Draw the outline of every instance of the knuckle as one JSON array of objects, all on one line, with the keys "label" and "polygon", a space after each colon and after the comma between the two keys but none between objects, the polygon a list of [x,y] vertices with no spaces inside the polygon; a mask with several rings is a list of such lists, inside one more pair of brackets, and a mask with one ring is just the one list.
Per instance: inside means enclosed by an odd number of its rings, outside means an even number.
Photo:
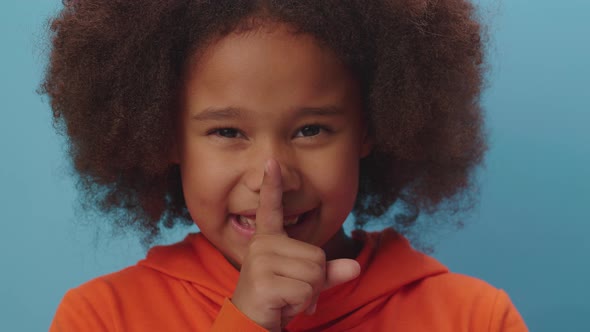
[{"label": "knuckle", "polygon": [[317,247],[315,248],[314,248],[312,253],[313,261],[322,264],[326,261],[326,255],[324,250],[318,247]]},{"label": "knuckle", "polygon": [[305,283],[305,284],[302,288],[301,293],[303,301],[301,302],[306,302],[310,300],[314,295],[314,289],[312,285],[307,283]]},{"label": "knuckle", "polygon": [[312,278],[315,281],[320,278],[323,277],[323,272],[324,274],[323,268],[318,264],[314,262],[308,262],[306,265],[307,272]]},{"label": "knuckle", "polygon": [[320,268],[315,276],[314,283],[318,288],[322,288],[326,280],[326,275],[325,270],[324,270]]}]

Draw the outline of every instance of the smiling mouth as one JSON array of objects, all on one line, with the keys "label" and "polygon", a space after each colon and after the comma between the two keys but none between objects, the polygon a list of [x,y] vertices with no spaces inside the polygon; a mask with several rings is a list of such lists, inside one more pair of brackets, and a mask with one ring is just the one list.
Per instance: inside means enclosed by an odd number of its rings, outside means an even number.
[{"label": "smiling mouth", "polygon": [[[296,225],[303,221],[310,211],[308,211],[298,215],[287,216],[283,218],[283,223],[284,227],[288,227]],[[236,215],[238,220],[239,224],[245,227],[252,228],[256,228],[256,215],[252,216]]]}]

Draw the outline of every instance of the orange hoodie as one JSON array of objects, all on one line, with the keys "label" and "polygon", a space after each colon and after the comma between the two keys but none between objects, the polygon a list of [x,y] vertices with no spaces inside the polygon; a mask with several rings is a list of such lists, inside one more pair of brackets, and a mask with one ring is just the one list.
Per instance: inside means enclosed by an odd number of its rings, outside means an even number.
[{"label": "orange hoodie", "polygon": [[[434,259],[412,249],[407,240],[390,229],[379,233],[355,232],[353,236],[366,244],[357,259],[363,272],[357,279],[330,289],[320,295],[316,312],[313,316],[299,315],[287,326],[286,331],[453,331],[506,331],[513,332],[528,331],[521,317],[505,293],[477,279],[452,273]],[[152,248],[147,257],[136,265],[115,273],[98,278],[68,292],[60,305],[50,328],[51,332],[66,331],[265,331],[234,307],[230,299],[240,274],[202,234],[190,234],[180,243]]]}]

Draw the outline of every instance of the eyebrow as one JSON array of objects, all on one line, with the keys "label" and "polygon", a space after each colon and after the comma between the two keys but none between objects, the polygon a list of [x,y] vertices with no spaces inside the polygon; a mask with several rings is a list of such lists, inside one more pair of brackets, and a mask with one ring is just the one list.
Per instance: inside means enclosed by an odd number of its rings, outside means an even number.
[{"label": "eyebrow", "polygon": [[344,115],[344,109],[336,106],[327,106],[325,107],[308,107],[297,110],[297,116],[301,117],[306,116],[313,116],[311,115],[320,116],[339,116]]},{"label": "eyebrow", "polygon": [[[240,119],[246,117],[247,110],[235,107],[222,107],[224,108],[209,107],[191,117],[193,120],[202,121],[229,120],[227,119]],[[340,116],[344,114],[344,110],[342,108],[335,106],[328,106],[324,107],[308,107],[300,108],[295,111],[296,117],[315,116],[324,116],[329,117],[336,116]]]},{"label": "eyebrow", "polygon": [[225,120],[235,118],[243,118],[243,112],[239,109],[234,107],[218,108],[210,107],[196,114],[194,114],[191,118],[195,120],[201,121],[214,120]]}]

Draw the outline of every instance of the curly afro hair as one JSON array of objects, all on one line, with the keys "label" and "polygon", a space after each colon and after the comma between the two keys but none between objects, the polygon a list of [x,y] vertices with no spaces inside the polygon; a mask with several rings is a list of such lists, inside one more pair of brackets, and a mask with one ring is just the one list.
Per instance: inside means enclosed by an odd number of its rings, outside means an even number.
[{"label": "curly afro hair", "polygon": [[432,214],[449,204],[461,211],[460,202],[473,193],[475,169],[482,161],[486,148],[482,112],[479,101],[485,69],[482,29],[471,3],[465,0],[165,0],[114,1],[110,0],[64,1],[64,9],[50,21],[51,54],[40,93],[49,95],[55,126],[68,137],[69,150],[85,202],[103,213],[116,215],[114,222],[118,229],[138,229],[149,243],[165,227],[191,223],[183,197],[178,166],[170,164],[169,152],[175,133],[175,120],[179,113],[179,92],[187,59],[210,43],[236,30],[247,30],[269,21],[286,23],[301,33],[313,35],[320,44],[333,50],[352,70],[361,84],[364,104],[374,145],[371,155],[361,161],[360,188],[353,212],[357,227],[362,227],[371,219],[384,216],[394,204],[400,203],[404,211],[389,222],[398,230],[410,229],[421,212]]}]

